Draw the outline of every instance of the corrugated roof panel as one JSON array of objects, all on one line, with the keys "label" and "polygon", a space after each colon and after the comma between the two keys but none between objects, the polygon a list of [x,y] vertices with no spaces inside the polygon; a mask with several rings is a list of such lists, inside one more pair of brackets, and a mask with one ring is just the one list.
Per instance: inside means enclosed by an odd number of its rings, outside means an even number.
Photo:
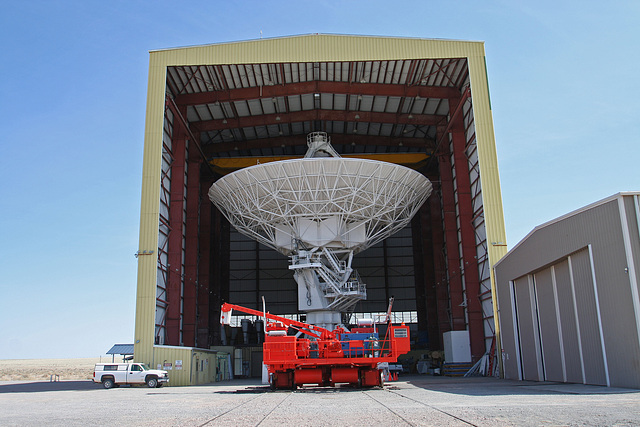
[{"label": "corrugated roof panel", "polygon": [[341,94],[338,94],[334,95],[334,110],[344,110],[346,109],[347,101],[347,95]]},{"label": "corrugated roof panel", "polygon": [[115,344],[110,350],[105,353],[108,354],[112,354],[129,355],[134,354],[134,344]]},{"label": "corrugated roof panel", "polygon": [[276,137],[280,135],[280,126],[278,125],[270,125],[266,127],[266,137]]},{"label": "corrugated roof panel", "polygon": [[376,96],[373,100],[372,105],[372,111],[379,112],[384,112],[387,104],[387,97],[380,96]]},{"label": "corrugated roof panel", "polygon": [[373,98],[375,97],[368,95],[364,95],[360,97],[359,98],[359,108],[356,110],[363,111],[372,111],[373,103]]},{"label": "corrugated roof panel", "polygon": [[320,103],[319,108],[321,109],[325,109],[332,110],[333,108],[333,95],[331,94],[325,93],[321,93],[319,99]]},{"label": "corrugated roof panel", "polygon": [[[260,99],[253,99],[255,100],[250,100],[246,101],[246,105],[250,114],[250,115],[254,116],[263,114],[263,112],[262,103]],[[240,115],[241,114],[240,110],[238,110],[238,114]]]},{"label": "corrugated roof panel", "polygon": [[[315,102],[314,95],[312,94],[304,94],[300,96],[300,103],[301,101],[300,110],[306,111],[304,110],[311,110],[315,108]],[[291,111],[297,111],[292,108],[291,107]]]},{"label": "corrugated roof panel", "polygon": [[[248,139],[254,139],[258,137],[260,137],[260,133],[266,133],[265,131],[261,132],[261,127],[257,127],[253,128],[247,127],[248,128],[243,128],[243,130],[244,136]],[[257,132],[258,134],[255,133]]]},{"label": "corrugated roof panel", "polygon": [[369,131],[369,134],[373,135],[377,135],[380,133],[381,125],[380,123],[370,123],[368,131]]},{"label": "corrugated roof panel", "polygon": [[277,103],[277,99],[271,98],[262,98],[258,100],[260,104],[260,109],[263,115],[264,114],[273,114],[278,112],[276,108]]},{"label": "corrugated roof panel", "polygon": [[291,128],[293,133],[296,134],[300,134],[304,132],[304,126],[302,122],[296,122],[291,124]]},{"label": "corrugated roof panel", "polygon": [[[195,111],[196,112],[198,117],[202,120],[209,120],[213,119],[213,116],[209,107],[205,105],[199,105],[194,107]],[[190,121],[194,119],[189,118]]]},{"label": "corrugated roof panel", "polygon": [[290,95],[286,97],[288,98],[287,99],[290,111],[297,111],[301,110],[302,107],[301,102],[301,97],[298,95]]},{"label": "corrugated roof panel", "polygon": [[398,97],[392,96],[386,98],[386,104],[384,112],[391,113],[396,113],[398,110],[402,98]]},{"label": "corrugated roof panel", "polygon": [[[237,101],[233,102],[233,107],[234,107],[238,117],[246,117],[251,115],[248,104],[246,101]],[[233,113],[230,117],[234,117]]]}]

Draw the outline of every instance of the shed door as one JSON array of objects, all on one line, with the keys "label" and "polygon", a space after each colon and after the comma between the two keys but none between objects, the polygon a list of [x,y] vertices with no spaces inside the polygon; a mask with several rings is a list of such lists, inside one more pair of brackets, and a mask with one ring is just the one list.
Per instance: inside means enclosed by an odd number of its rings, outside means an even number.
[{"label": "shed door", "polygon": [[599,316],[593,279],[593,268],[588,249],[584,249],[570,257],[577,310],[580,339],[583,355],[586,384],[607,385],[606,374],[606,369],[603,356],[602,339],[598,320]]},{"label": "shed door", "polygon": [[537,272],[534,277],[537,305],[539,316],[538,320],[540,328],[541,349],[544,363],[544,380],[563,382],[564,380],[563,366],[564,350],[560,345],[560,338],[558,325],[557,306],[554,287],[553,267]]},{"label": "shed door", "polygon": [[540,345],[538,323],[538,316],[535,298],[535,286],[532,278],[525,276],[513,282],[514,292],[514,304],[518,334],[518,341],[520,356],[520,362],[522,377],[523,380],[533,380],[538,381],[543,380],[542,360],[542,356],[540,352]]}]

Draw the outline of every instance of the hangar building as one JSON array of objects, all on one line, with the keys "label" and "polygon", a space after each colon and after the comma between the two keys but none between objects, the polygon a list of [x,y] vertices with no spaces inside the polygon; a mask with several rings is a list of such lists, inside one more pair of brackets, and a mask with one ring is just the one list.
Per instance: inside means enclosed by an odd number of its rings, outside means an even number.
[{"label": "hangar building", "polygon": [[495,265],[504,365],[504,377],[511,379],[579,383],[623,387],[640,388],[640,233],[640,191],[617,194],[537,227]]},{"label": "hangar building", "polygon": [[249,165],[304,156],[308,132],[326,131],[339,155],[379,160],[405,165],[421,172],[433,182],[434,191],[407,228],[354,257],[354,265],[367,285],[368,299],[356,306],[354,316],[383,312],[393,295],[395,318],[410,324],[414,347],[442,350],[444,331],[468,331],[472,357],[476,360],[495,345],[494,307],[492,265],[507,251],[484,47],[482,42],[316,34],[152,51],[150,59],[144,152],[135,336],[135,360],[174,368],[172,384],[187,384],[211,380],[216,356],[210,349],[223,343],[219,321],[221,303],[229,302],[257,309],[264,295],[270,312],[298,317],[296,286],[287,265],[288,259],[235,231],[207,197],[208,188],[221,176]]}]

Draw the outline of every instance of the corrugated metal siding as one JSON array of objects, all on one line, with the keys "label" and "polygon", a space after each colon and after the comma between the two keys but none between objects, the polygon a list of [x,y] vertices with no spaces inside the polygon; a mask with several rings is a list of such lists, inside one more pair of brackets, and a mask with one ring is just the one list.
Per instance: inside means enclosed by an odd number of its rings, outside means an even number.
[{"label": "corrugated metal siding", "polygon": [[600,332],[594,287],[592,276],[592,267],[588,248],[571,256],[571,263],[574,280],[576,302],[578,309],[579,331],[583,354],[585,370],[585,379],[588,384],[606,385],[606,379]]},{"label": "corrugated metal siding", "polygon": [[164,106],[164,96],[166,73],[166,66],[162,58],[151,56],[150,61],[144,148],[143,157],[143,170],[139,251],[153,251],[153,255],[138,256],[138,284],[136,302],[135,346],[135,356],[137,360],[150,360],[153,352],[155,321],[156,297],[156,282],[160,192],[163,132]]},{"label": "corrugated metal siding", "polygon": [[[640,382],[640,355],[638,337],[637,314],[634,306],[638,306],[638,295],[632,293],[629,273],[624,271],[627,266],[626,247],[610,246],[598,251],[597,264],[598,293],[605,346],[607,350],[607,359],[611,383],[625,387],[637,387]],[[628,230],[632,232],[627,236],[623,236],[623,223],[613,228],[608,232],[612,235],[605,237],[619,241],[623,241],[633,235],[636,226],[633,199],[630,197],[620,202],[624,204]],[[594,244],[594,256],[598,247]],[[615,350],[627,347],[625,351]],[[638,369],[629,369],[634,366]]]},{"label": "corrugated metal siding", "polygon": [[577,327],[573,294],[572,287],[572,283],[568,260],[564,260],[554,265],[554,269],[556,284],[558,309],[559,313],[559,323],[561,330],[561,337],[563,346],[564,360],[564,368],[566,372],[566,381],[573,383],[581,383],[584,381],[583,374],[583,366],[581,349],[581,345],[577,331]]},{"label": "corrugated metal siding", "polygon": [[519,379],[518,359],[516,347],[517,343],[517,332],[514,328],[515,321],[514,316],[514,309],[512,289],[512,282],[508,282],[507,286],[499,287],[497,297],[493,299],[501,309],[498,314],[501,327],[502,341],[502,355],[504,374],[505,378],[512,379]]},{"label": "corrugated metal siding", "polygon": [[517,323],[520,340],[520,356],[522,372],[522,379],[527,380],[542,380],[539,370],[539,358],[537,345],[531,345],[532,342],[536,342],[538,336],[537,313],[535,307],[533,284],[530,276],[526,276],[515,281],[514,285],[516,305]]},{"label": "corrugated metal siding", "polygon": [[484,57],[484,42],[397,38],[314,34],[309,35],[228,43],[153,51],[152,55],[163,55],[166,65],[243,64],[285,62],[307,62],[352,61],[435,58],[456,58],[472,56]]},{"label": "corrugated metal siding", "polygon": [[625,203],[627,207],[627,218],[629,225],[630,238],[632,249],[632,257],[636,275],[635,279],[637,288],[640,293],[640,273],[640,195],[635,195],[633,196],[625,197]]},{"label": "corrugated metal siding", "polygon": [[640,279],[640,195],[636,195],[630,196],[624,198],[627,223],[628,225],[630,243],[632,251],[630,255],[632,260],[636,276],[635,278],[637,286]]},{"label": "corrugated metal siding", "polygon": [[552,268],[548,268],[539,272],[534,275],[536,293],[538,309],[542,353],[544,362],[544,379],[552,381],[564,381],[563,370],[562,356],[558,328],[558,320],[556,314],[556,303],[552,272]]}]

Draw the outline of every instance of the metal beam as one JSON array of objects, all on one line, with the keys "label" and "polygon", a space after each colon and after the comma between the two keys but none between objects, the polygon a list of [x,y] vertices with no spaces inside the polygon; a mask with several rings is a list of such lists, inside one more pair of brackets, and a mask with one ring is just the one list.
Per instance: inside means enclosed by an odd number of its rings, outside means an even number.
[{"label": "metal beam", "polygon": [[[462,278],[461,262],[459,250],[457,216],[456,207],[454,181],[451,160],[448,150],[448,144],[444,144],[442,148],[443,153],[437,156],[439,164],[439,168],[441,180],[443,214],[447,267],[448,284],[449,292],[452,330],[466,330],[466,323],[463,305],[464,305]],[[447,150],[445,153],[445,146]]]},{"label": "metal beam", "polygon": [[449,290],[447,284],[447,272],[446,255],[442,213],[443,207],[441,200],[441,189],[439,177],[432,177],[431,180],[434,187],[432,194],[428,200],[431,221],[433,262],[435,285],[435,292],[437,315],[437,333],[439,348],[443,350],[443,333],[452,330],[452,319],[451,321]]},{"label": "metal beam", "polygon": [[196,347],[198,284],[198,260],[199,256],[198,237],[199,208],[200,200],[200,166],[199,155],[194,152],[194,144],[189,141],[189,153],[187,177],[186,217],[185,222],[184,286],[183,319],[183,345],[191,347]]},{"label": "metal beam", "polygon": [[212,234],[211,227],[213,206],[208,197],[208,190],[212,183],[211,181],[201,182],[199,199],[200,203],[199,210],[199,251],[198,274],[197,307],[197,327],[196,346],[200,348],[208,348],[212,344],[209,338],[209,323],[211,263],[211,244]]},{"label": "metal beam", "polygon": [[415,286],[416,308],[418,315],[418,343],[428,342],[428,349],[433,350],[439,349],[438,314],[435,291],[433,253],[432,242],[431,219],[429,213],[429,202],[426,202],[420,209],[412,221],[412,236]]},{"label": "metal beam", "polygon": [[[422,138],[397,137],[366,135],[350,135],[336,134],[331,136],[331,142],[334,147],[342,145],[347,145],[364,146],[369,145],[398,147],[398,146],[423,148],[427,152],[435,151],[435,140]],[[306,146],[307,142],[303,134],[270,138],[262,138],[243,141],[212,143],[203,146],[203,150],[208,157],[214,156],[215,154],[228,152],[236,150],[248,150],[272,147]]]},{"label": "metal beam", "polygon": [[459,109],[465,98],[463,98],[455,111],[450,103],[452,120],[450,124],[453,154],[453,165],[455,172],[455,184],[457,199],[460,231],[462,266],[462,272],[464,276],[466,309],[472,357],[474,361],[479,359],[485,354],[484,326],[482,308],[479,296],[480,292],[475,231],[473,223],[473,207],[469,169],[469,163],[466,153],[466,141],[463,117]]},{"label": "metal beam", "polygon": [[466,88],[459,99],[456,99],[456,105],[454,109],[452,106],[454,100],[450,98],[449,106],[450,112],[450,116],[446,127],[443,132],[438,131],[440,134],[440,138],[436,138],[438,142],[437,143],[438,148],[445,139],[451,130],[451,128],[455,122],[454,119],[460,115],[463,106],[467,99],[471,96],[470,87],[466,87]]},{"label": "metal beam", "polygon": [[[302,158],[302,156],[264,156],[262,157],[236,157],[214,158],[209,162],[217,173],[226,174],[243,168],[276,161],[296,159]],[[424,153],[388,153],[386,154],[355,154],[341,156],[347,158],[354,158],[374,160],[397,164],[418,169],[428,162],[429,156]]]},{"label": "metal beam", "polygon": [[174,161],[171,166],[171,179],[169,213],[169,223],[171,231],[168,237],[168,267],[166,330],[167,345],[181,345],[182,290],[183,264],[183,246],[184,196],[186,149],[186,134],[179,128],[174,128],[175,132],[172,138],[172,153]]},{"label": "metal beam", "polygon": [[344,82],[309,81],[310,82],[291,83],[283,85],[261,86],[205,92],[178,95],[175,99],[177,105],[194,105],[213,104],[217,102],[229,102],[294,95],[317,93],[348,94],[359,95],[406,97],[415,97],[444,99],[461,97],[460,90],[454,87],[432,86],[411,86],[395,84],[357,83]]},{"label": "metal beam", "polygon": [[[206,161],[206,156],[203,151],[200,145],[200,139],[195,137],[193,131],[190,127],[186,119],[186,107],[182,106],[178,107],[175,103],[174,100],[167,96],[165,98],[165,106],[171,110],[177,120],[174,120],[174,125],[179,124],[183,132],[188,135],[202,157],[202,159]],[[177,133],[177,130],[173,131]]]},{"label": "metal beam", "polygon": [[[229,268],[230,254],[230,224],[218,209],[212,208],[212,222],[211,259],[216,261],[211,262],[211,271],[209,291],[209,341],[215,345],[221,345],[220,335],[221,328],[220,321],[220,311],[222,302],[229,302],[229,294],[230,272]],[[207,195],[205,200],[209,200]],[[230,339],[230,335],[226,338]]]},{"label": "metal beam", "polygon": [[355,111],[313,109],[309,110],[284,113],[267,114],[205,121],[191,121],[190,126],[198,131],[203,132],[237,128],[274,125],[289,123],[313,121],[334,121],[372,123],[390,123],[420,126],[434,126],[446,122],[446,115],[419,115]]}]

